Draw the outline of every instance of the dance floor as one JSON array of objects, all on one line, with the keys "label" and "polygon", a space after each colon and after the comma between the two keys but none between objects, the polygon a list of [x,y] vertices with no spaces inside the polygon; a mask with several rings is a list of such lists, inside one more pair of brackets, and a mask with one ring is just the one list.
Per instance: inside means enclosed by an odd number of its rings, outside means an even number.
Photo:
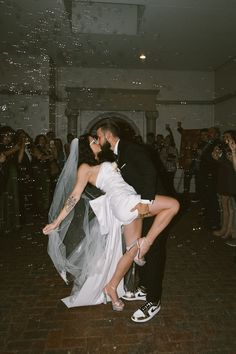
[{"label": "dance floor", "polygon": [[0,354],[16,353],[25,354],[93,354],[97,353],[106,354],[116,353],[133,354],[155,353],[236,354],[236,277],[235,248],[227,246],[223,240],[200,227],[200,217],[198,213],[198,204],[193,204],[190,209],[182,213],[171,232],[168,241],[167,261],[161,311],[150,321],[144,324],[134,324],[129,318],[142,302],[126,302],[125,311],[118,313],[111,310],[111,304],[67,309],[60,299],[70,294],[71,287],[64,284],[56,272],[47,254],[47,237],[41,233],[41,228],[46,220],[35,218],[16,235],[0,237],[1,258],[0,263],[1,286],[0,295],[1,313],[0,336]]}]

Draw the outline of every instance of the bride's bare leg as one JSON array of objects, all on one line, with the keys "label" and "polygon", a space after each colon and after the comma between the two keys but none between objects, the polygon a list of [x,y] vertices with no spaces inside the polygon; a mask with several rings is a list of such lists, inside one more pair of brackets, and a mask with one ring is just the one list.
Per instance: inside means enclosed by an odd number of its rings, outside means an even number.
[{"label": "bride's bare leg", "polygon": [[151,216],[155,216],[153,223],[150,229],[145,238],[141,239],[139,242],[140,247],[140,251],[139,258],[141,258],[145,255],[156,238],[167,226],[175,215],[179,212],[179,203],[176,199],[166,196],[156,195],[155,199],[153,204],[149,205],[149,211]]},{"label": "bride's bare leg", "polygon": [[[153,223],[148,233],[145,238],[141,238],[138,242],[140,247],[138,258],[141,259],[145,255],[156,238],[165,228],[169,224],[172,219],[177,213],[179,209],[179,205],[178,201],[170,197],[157,195],[154,201],[149,207],[150,216],[155,216]],[[117,265],[116,270],[113,276],[108,284],[106,285],[105,290],[112,300],[113,304],[119,301],[117,294],[116,289],[119,283],[126,273],[130,267],[138,251],[138,247],[135,243],[134,246],[127,252],[122,256]],[[124,226],[124,233],[126,244],[126,246],[130,246],[133,243],[140,238],[142,226],[142,219],[136,219],[131,224]]]},{"label": "bride's bare leg", "polygon": [[138,218],[133,221],[133,222],[129,224],[124,226],[124,236],[126,247],[128,247],[130,246],[137,241],[137,239],[141,237],[142,227],[143,220],[140,218]]},{"label": "bride's bare leg", "polygon": [[[119,283],[129,269],[137,252],[137,245],[135,245],[121,257],[117,265],[115,272],[112,277],[108,284],[107,284],[105,288],[105,292],[109,295],[111,299],[113,304],[119,301],[116,290]],[[142,219],[136,219],[130,224],[124,226],[124,234],[126,245],[128,246],[134,242],[139,238],[140,238],[142,226]]]}]

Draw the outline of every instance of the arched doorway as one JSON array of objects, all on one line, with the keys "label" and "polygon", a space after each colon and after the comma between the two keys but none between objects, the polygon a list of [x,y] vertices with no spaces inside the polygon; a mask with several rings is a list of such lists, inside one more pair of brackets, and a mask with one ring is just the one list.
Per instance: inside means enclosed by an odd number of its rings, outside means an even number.
[{"label": "arched doorway", "polygon": [[134,123],[134,122],[124,115],[123,115],[111,112],[113,113],[108,113],[102,114],[98,116],[91,122],[87,128],[88,131],[95,135],[96,133],[96,126],[109,118],[113,120],[120,127],[121,137],[122,138],[126,140],[130,140],[134,141],[138,135],[140,135],[139,129],[137,127]]}]

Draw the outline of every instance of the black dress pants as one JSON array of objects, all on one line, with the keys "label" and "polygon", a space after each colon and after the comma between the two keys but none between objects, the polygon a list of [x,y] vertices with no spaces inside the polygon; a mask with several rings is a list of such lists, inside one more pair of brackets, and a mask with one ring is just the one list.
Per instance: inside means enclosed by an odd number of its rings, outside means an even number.
[{"label": "black dress pants", "polygon": [[[148,252],[145,257],[147,263],[142,267],[138,267],[139,275],[139,285],[145,287],[147,291],[147,301],[157,302],[161,299],[162,291],[162,285],[164,274],[166,259],[166,244],[168,233],[168,229],[165,229],[156,239]],[[144,219],[143,226],[143,231],[142,233],[144,237],[150,228],[154,218],[148,218]]]}]

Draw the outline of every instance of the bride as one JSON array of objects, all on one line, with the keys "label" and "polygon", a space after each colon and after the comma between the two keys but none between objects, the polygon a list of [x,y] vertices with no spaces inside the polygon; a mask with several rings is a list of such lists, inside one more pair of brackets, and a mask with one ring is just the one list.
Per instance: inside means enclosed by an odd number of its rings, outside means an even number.
[{"label": "bride", "polygon": [[[78,139],[74,139],[71,146],[71,154],[61,175],[54,195],[54,199],[50,211],[50,223],[43,228],[43,234],[50,234],[49,241],[49,253],[59,273],[66,279],[66,272],[74,276],[74,286],[71,297],[62,300],[69,307],[102,303],[108,298],[111,298],[113,310],[122,311],[125,304],[118,298],[124,293],[122,280],[133,261],[140,265],[145,265],[144,256],[156,238],[167,225],[178,211],[179,205],[175,199],[165,196],[156,196],[153,203],[149,205],[149,212],[147,216],[155,216],[153,224],[146,236],[141,238],[142,220],[138,213],[137,206],[141,202],[141,198],[130,185],[124,181],[115,163],[106,161],[101,163],[101,147],[93,137],[87,134],[79,137],[79,149],[78,145]],[[72,220],[71,212],[81,198],[87,199],[83,193],[88,183],[102,190],[106,194],[84,203],[90,205],[97,218],[88,219],[88,211],[83,221],[85,237],[67,258],[63,242]],[[122,224],[127,252],[122,256],[121,237],[121,230]],[[73,165],[77,167],[76,161],[79,161],[76,179],[74,183],[70,173]],[[74,185],[72,192],[65,190],[70,184]],[[60,197],[66,194],[67,199],[61,209],[63,197]]]}]

